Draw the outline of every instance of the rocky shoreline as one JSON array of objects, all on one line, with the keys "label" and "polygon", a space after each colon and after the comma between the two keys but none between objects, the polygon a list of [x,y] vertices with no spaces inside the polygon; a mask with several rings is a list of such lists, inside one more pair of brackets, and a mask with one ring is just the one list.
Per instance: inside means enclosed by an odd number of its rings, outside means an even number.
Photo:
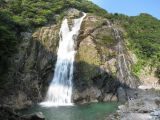
[{"label": "rocky shoreline", "polygon": [[20,115],[16,112],[15,111],[15,110],[8,106],[0,106],[0,116],[1,120],[45,120],[45,117],[42,112],[39,112],[27,115]]},{"label": "rocky shoreline", "polygon": [[137,98],[132,98],[127,101],[124,105],[120,105],[118,108],[117,112],[105,118],[104,120],[159,120],[160,118],[160,91],[155,89],[143,90],[139,89],[135,92],[138,93]]}]

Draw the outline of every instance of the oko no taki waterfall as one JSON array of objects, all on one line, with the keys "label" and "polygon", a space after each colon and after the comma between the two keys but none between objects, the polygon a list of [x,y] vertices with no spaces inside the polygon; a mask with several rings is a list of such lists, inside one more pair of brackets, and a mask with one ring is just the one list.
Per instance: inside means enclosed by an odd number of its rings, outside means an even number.
[{"label": "oko no taki waterfall", "polygon": [[69,28],[67,19],[64,19],[61,25],[60,31],[59,34],[60,39],[59,42],[59,46],[57,54],[58,56],[55,69],[54,76],[54,77],[51,83],[50,84],[46,97],[45,101],[41,103],[39,103],[43,106],[49,107],[50,106],[61,106],[72,105],[71,99],[72,93],[72,87],[73,69],[73,65],[75,54],[76,52],[74,48],[75,46],[74,41],[77,36],[81,26],[83,19],[86,15],[87,14],[83,13],[84,14],[81,18],[75,19],[74,20],[72,28],[71,26],[71,31]]}]

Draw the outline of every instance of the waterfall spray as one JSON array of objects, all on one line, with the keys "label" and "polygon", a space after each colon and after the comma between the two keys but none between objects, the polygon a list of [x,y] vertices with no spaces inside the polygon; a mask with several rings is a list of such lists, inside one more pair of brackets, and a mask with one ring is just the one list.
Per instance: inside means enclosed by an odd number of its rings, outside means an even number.
[{"label": "waterfall spray", "polygon": [[74,48],[75,44],[74,43],[75,36],[78,36],[79,31],[83,20],[86,15],[87,14],[83,13],[84,14],[81,18],[75,19],[74,20],[73,26],[71,27],[71,31],[69,28],[67,19],[64,19],[61,25],[60,31],[59,34],[60,39],[59,42],[59,46],[57,54],[58,56],[55,69],[54,76],[52,82],[51,82],[47,93],[46,98],[44,102],[40,103],[43,106],[49,107],[52,106],[61,106],[72,105],[71,97],[72,95],[72,86],[73,70],[73,66],[75,54],[76,52]]}]

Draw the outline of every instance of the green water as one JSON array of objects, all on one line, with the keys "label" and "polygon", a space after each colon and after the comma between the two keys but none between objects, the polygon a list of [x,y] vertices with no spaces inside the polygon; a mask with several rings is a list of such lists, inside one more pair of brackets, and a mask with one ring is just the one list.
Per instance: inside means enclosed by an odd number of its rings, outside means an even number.
[{"label": "green water", "polygon": [[38,105],[31,108],[30,109],[21,111],[22,114],[30,114],[35,112],[39,112],[42,111],[46,118],[46,120],[103,120],[104,117],[116,111],[118,106],[118,104],[114,102],[110,102],[108,103],[94,103],[82,105],[69,106],[63,107],[49,107],[51,108],[42,107]]}]

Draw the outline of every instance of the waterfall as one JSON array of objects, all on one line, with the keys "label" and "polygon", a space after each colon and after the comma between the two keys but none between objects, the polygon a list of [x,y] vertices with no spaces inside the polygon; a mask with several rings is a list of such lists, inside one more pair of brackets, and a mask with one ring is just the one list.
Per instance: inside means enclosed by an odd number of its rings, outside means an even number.
[{"label": "waterfall", "polygon": [[64,19],[61,25],[60,31],[59,34],[60,39],[59,42],[59,46],[57,54],[57,60],[55,68],[54,76],[52,81],[47,92],[46,98],[44,102],[40,103],[43,106],[49,107],[52,106],[61,106],[72,105],[71,97],[72,95],[72,86],[73,70],[73,66],[75,54],[76,52],[74,47],[75,47],[74,41],[78,35],[83,19],[86,15],[87,14],[83,13],[84,14],[81,18],[75,19],[74,20],[73,24],[70,31],[67,19]]}]

